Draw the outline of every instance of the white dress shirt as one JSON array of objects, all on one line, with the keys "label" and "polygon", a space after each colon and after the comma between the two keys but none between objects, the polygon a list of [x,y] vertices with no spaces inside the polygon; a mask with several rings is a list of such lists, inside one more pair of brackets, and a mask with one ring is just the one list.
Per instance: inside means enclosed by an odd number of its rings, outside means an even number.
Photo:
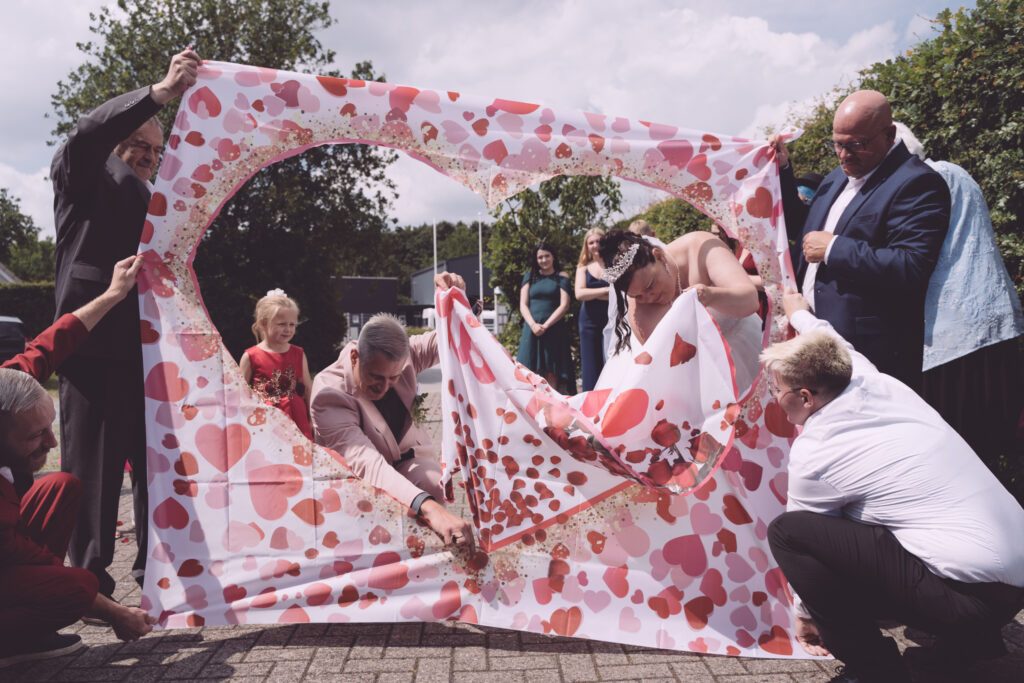
[{"label": "white dress shirt", "polygon": [[0,467],[0,476],[7,480],[7,481],[13,485],[14,479],[12,470],[8,467]]},{"label": "white dress shirt", "polygon": [[923,399],[901,382],[880,372],[829,325],[803,310],[793,316],[790,322],[801,334],[820,329],[842,341],[853,357],[852,383],[837,397],[808,418],[790,453],[788,510],[806,510],[888,528],[907,551],[921,559],[936,575],[969,583],[996,582],[1024,588],[1024,511],[960,436]]}]

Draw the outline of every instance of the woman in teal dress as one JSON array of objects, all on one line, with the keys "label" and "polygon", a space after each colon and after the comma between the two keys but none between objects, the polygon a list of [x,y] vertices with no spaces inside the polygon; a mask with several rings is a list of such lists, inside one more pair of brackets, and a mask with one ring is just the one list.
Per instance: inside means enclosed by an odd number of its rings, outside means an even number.
[{"label": "woman in teal dress", "polygon": [[543,242],[535,246],[530,270],[524,275],[520,291],[520,311],[524,320],[517,357],[518,361],[547,380],[549,384],[564,394],[574,394],[576,390],[575,370],[571,355],[569,330],[564,317],[569,308],[571,287],[568,276],[560,271],[554,249]]}]

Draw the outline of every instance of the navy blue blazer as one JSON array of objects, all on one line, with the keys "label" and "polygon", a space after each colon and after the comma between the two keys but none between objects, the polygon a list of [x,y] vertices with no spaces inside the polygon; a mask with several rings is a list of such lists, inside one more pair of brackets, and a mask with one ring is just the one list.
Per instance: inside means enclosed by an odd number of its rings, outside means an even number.
[{"label": "navy blue blazer", "polygon": [[[819,264],[814,289],[816,315],[829,323],[882,371],[919,390],[922,372],[924,328],[924,301],[929,281],[948,229],[950,213],[950,192],[942,177],[913,155],[900,143],[892,150],[846,208],[837,225],[827,264]],[[781,172],[785,216],[789,233],[802,235],[823,229],[831,206],[848,181],[841,168],[836,168],[823,180],[809,208],[799,201],[791,166]],[[808,265],[801,251],[802,236],[794,245],[793,259],[801,285]]]}]

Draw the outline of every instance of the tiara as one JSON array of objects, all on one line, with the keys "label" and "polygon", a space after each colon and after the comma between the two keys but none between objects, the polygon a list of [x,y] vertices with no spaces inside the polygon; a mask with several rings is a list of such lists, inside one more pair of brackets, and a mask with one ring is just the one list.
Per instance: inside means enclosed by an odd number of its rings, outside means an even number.
[{"label": "tiara", "polygon": [[612,264],[604,270],[603,279],[613,285],[632,265],[639,248],[639,243],[634,243],[624,251],[617,254],[614,259]]},{"label": "tiara", "polygon": [[287,296],[284,290],[279,288],[275,288],[267,291],[266,296],[269,297],[276,296],[281,297],[285,297]]}]

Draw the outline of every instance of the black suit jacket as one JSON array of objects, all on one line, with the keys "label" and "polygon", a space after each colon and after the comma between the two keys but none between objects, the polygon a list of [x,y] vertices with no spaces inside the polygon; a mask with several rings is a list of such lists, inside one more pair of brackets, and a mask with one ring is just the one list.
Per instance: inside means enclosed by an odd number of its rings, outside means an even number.
[{"label": "black suit jacket", "polygon": [[[137,252],[150,195],[149,187],[119,158],[111,154],[117,144],[126,139],[161,108],[150,96],[147,87],[113,98],[81,118],[52,160],[51,177],[55,191],[56,257],[55,297],[57,317],[73,311],[102,293],[109,284],[114,263]],[[88,341],[76,352],[78,356],[124,359],[137,357],[140,344],[138,298],[130,294],[98,323]]]},{"label": "black suit jacket", "polygon": [[[826,320],[882,371],[903,381],[916,390],[920,388],[924,329],[924,297],[949,225],[950,195],[944,179],[899,144],[887,156],[844,211],[836,227],[827,264],[819,264],[814,289],[816,316]],[[799,202],[791,167],[782,172],[783,197],[787,227],[795,235],[823,229],[832,205],[848,181],[839,167],[824,178],[809,208]],[[808,265],[797,242],[793,255],[801,285]]]}]

